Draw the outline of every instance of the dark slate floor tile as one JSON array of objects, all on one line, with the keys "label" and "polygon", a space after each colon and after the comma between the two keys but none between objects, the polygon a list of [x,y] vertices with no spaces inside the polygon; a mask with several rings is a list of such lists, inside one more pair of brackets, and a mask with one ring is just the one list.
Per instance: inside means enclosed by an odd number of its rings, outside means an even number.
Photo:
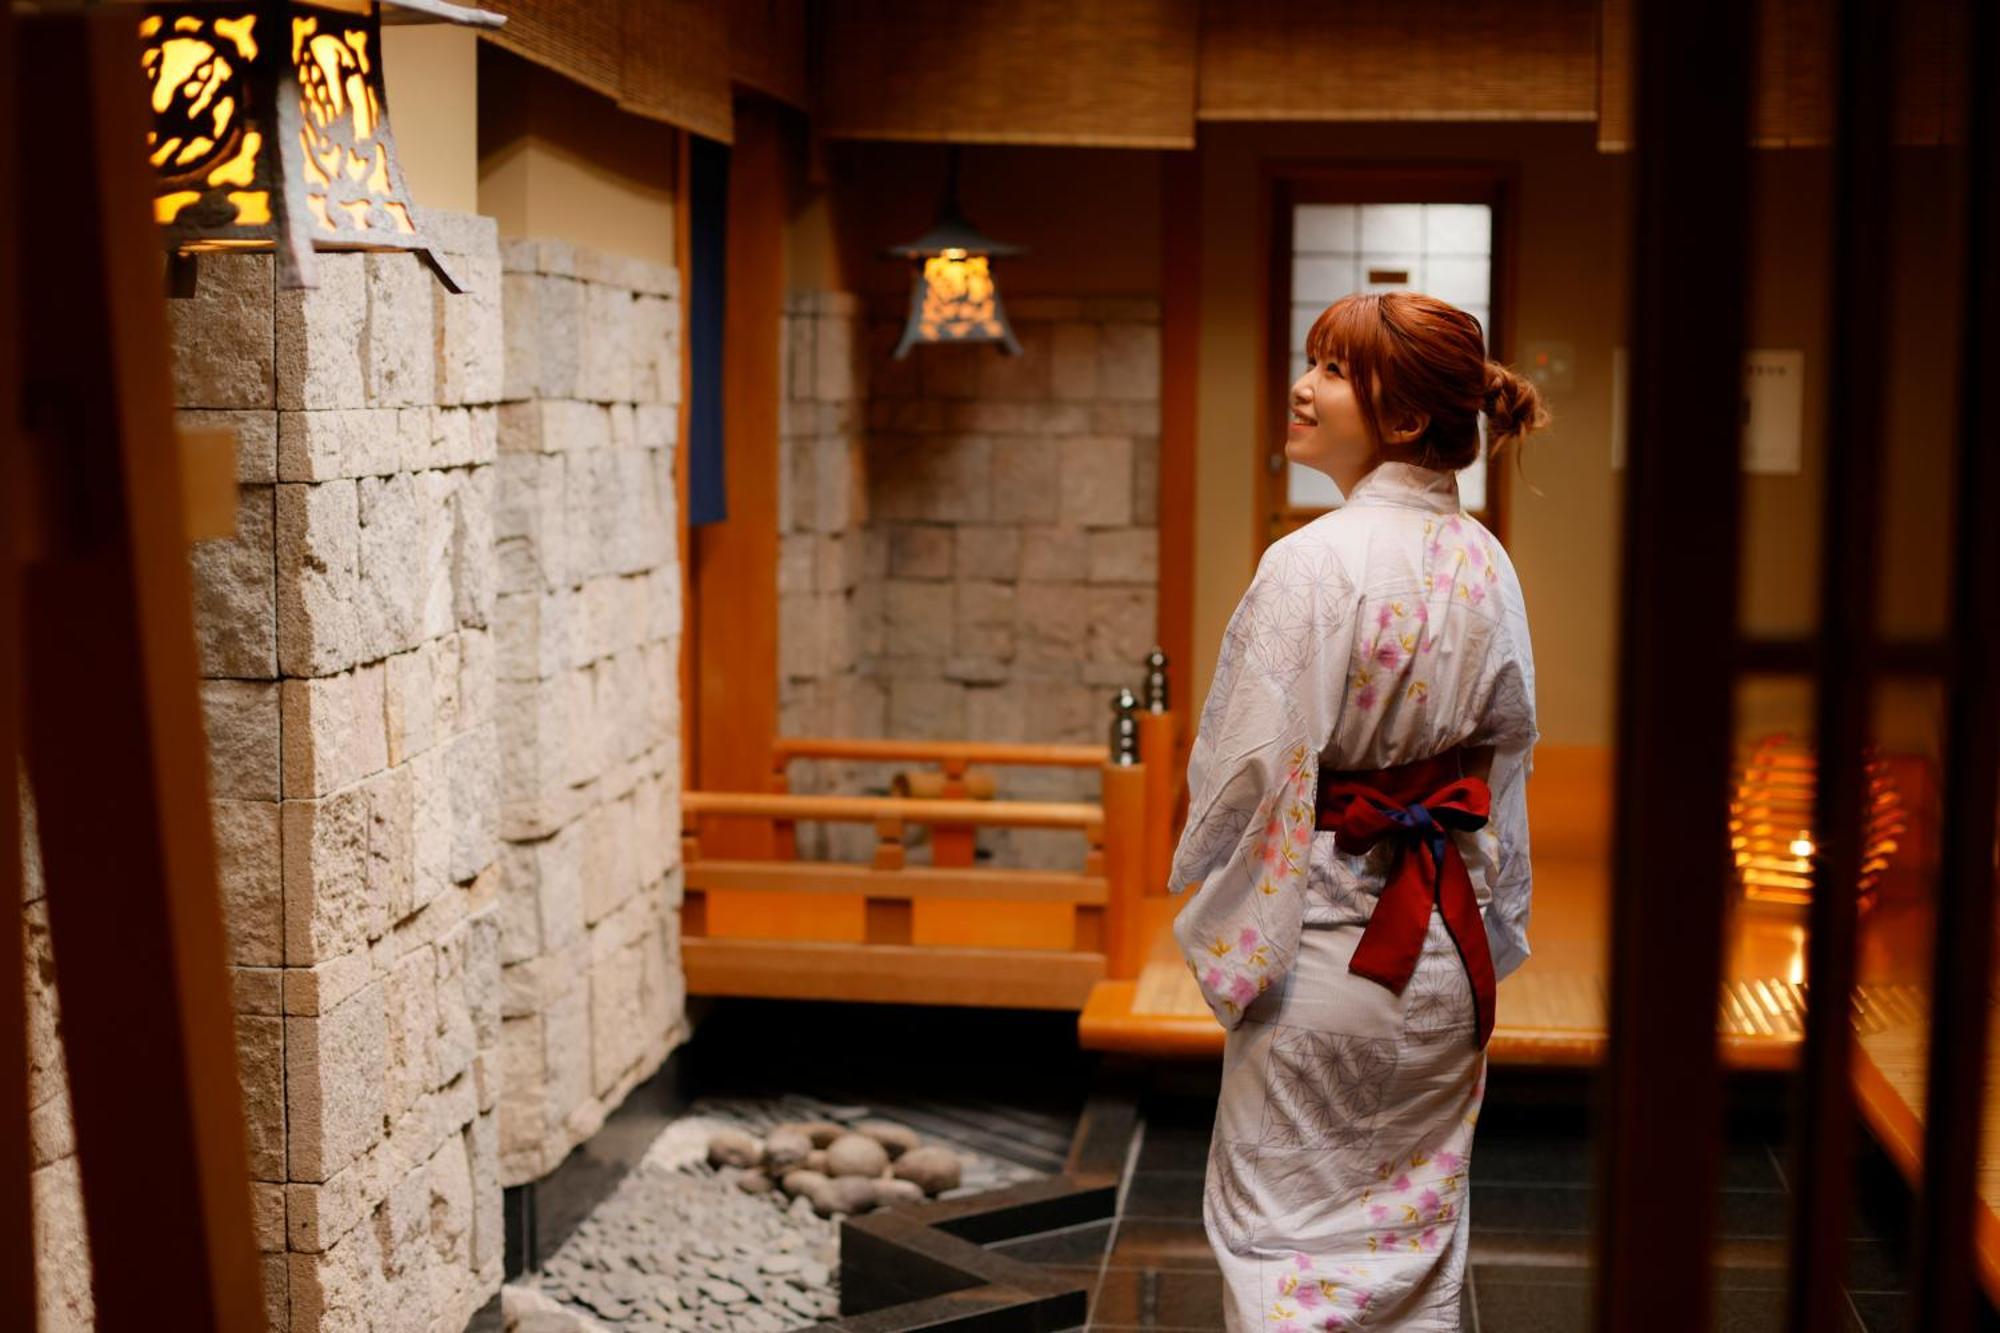
[{"label": "dark slate floor tile", "polygon": [[1077,1266],[1094,1266],[1101,1262],[1111,1236],[1113,1224],[1109,1219],[1022,1237],[989,1246],[992,1251],[1020,1261],[1042,1265]]},{"label": "dark slate floor tile", "polygon": [[1219,1272],[1213,1247],[1200,1221],[1139,1219],[1123,1221],[1117,1229],[1107,1263],[1116,1267],[1172,1268]]},{"label": "dark slate floor tile", "polygon": [[1907,1300],[1902,1296],[1870,1293],[1850,1293],[1850,1299],[1865,1333],[1906,1333],[1908,1326]]},{"label": "dark slate floor tile", "polygon": [[1474,1270],[1479,1333],[1582,1333],[1590,1327],[1590,1287],[1582,1281],[1519,1282],[1505,1281],[1481,1268]]},{"label": "dark slate floor tile", "polygon": [[[1471,1175],[1474,1184],[1591,1185],[1596,1167],[1596,1145],[1593,1139],[1528,1133],[1512,1134],[1489,1132],[1483,1125],[1474,1142]],[[1722,1186],[1725,1190],[1782,1191],[1785,1187],[1776,1156],[1763,1142],[1729,1144],[1722,1163]]]},{"label": "dark slate floor tile", "polygon": [[1199,1221],[1202,1214],[1203,1173],[1190,1171],[1134,1173],[1128,1185],[1122,1210],[1124,1216]]},{"label": "dark slate floor tile", "polygon": [[1092,1327],[1193,1330],[1211,1333],[1223,1326],[1222,1283],[1218,1274],[1188,1271],[1106,1268],[1092,1312]]},{"label": "dark slate floor tile", "polygon": [[1213,1128],[1211,1123],[1180,1125],[1148,1120],[1136,1163],[1136,1170],[1141,1173],[1157,1170],[1191,1171],[1200,1172],[1205,1170]]}]

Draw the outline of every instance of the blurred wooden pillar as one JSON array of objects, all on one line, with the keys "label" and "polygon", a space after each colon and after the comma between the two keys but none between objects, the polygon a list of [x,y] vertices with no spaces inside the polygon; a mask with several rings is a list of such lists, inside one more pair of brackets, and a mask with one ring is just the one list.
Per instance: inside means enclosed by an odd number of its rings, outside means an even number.
[{"label": "blurred wooden pillar", "polygon": [[[779,533],[781,338],[785,258],[786,158],[778,108],[748,96],[738,105],[729,166],[723,380],[726,520],[698,528],[691,541],[695,636],[696,788],[750,793],[768,787],[777,718],[777,568]],[[769,822],[715,820],[701,831],[704,849],[712,856],[770,858],[776,846]]]},{"label": "blurred wooden pillar", "polygon": [[[17,358],[12,349],[20,347],[16,226],[11,207],[0,206],[0,343],[0,755],[5,765],[4,790],[0,790],[0,908],[10,925],[0,944],[0,1327],[34,1330],[37,1310],[31,1212],[24,957],[20,910],[22,855],[19,796],[20,710],[21,690],[19,572],[25,552],[22,500],[26,490],[20,454]],[[18,199],[16,136],[24,122],[15,116],[12,127],[0,132],[0,201]],[[14,18],[11,7],[0,7],[0,89],[14,89]]]},{"label": "blurred wooden pillar", "polygon": [[1104,817],[1105,869],[1108,886],[1103,947],[1106,959],[1105,976],[1110,979],[1130,979],[1137,975],[1144,944],[1138,937],[1148,852],[1145,827],[1147,766],[1143,764],[1120,764],[1113,761],[1102,769],[1102,805]]},{"label": "blurred wooden pillar", "polygon": [[1144,814],[1145,859],[1141,889],[1144,896],[1167,896],[1167,878],[1173,850],[1172,827],[1177,790],[1177,719],[1172,712],[1143,711],[1138,716],[1140,753],[1146,774]]},{"label": "blurred wooden pillar", "polygon": [[1993,76],[2000,57],[2000,7],[1988,0],[1971,6],[1970,37],[1963,50],[1971,99],[1966,121],[1966,251],[1962,282],[1959,434],[1956,465],[1951,633],[1947,641],[1941,852],[1933,950],[1931,1028],[1925,1107],[1924,1165],[1909,1285],[1914,1299],[1911,1327],[1943,1333],[1974,1327],[1976,1215],[1993,978],[1996,812],[2000,799],[2000,525],[2000,401],[2000,241],[2000,93]]},{"label": "blurred wooden pillar", "polygon": [[28,768],[35,792],[100,1330],[262,1328],[264,1308],[250,1213],[247,1156],[199,699],[181,453],[174,436],[159,244],[143,147],[147,122],[129,10],[107,7],[20,19],[20,77],[6,85],[25,190],[8,192],[19,248],[24,337],[7,345],[20,362],[23,434],[11,462],[29,461],[30,484],[4,498],[45,526],[21,570],[20,606]]},{"label": "blurred wooden pillar", "polygon": [[1599,1171],[1604,1212],[1599,1238],[1595,1326],[1605,1333],[1699,1333],[1710,1326],[1710,1264],[1722,1126],[1716,1023],[1728,864],[1727,806],[1735,661],[1715,646],[1736,642],[1739,550],[1739,424],[1749,187],[1747,132],[1751,10],[1731,0],[1644,0],[1639,6],[1631,357],[1613,851],[1614,888],[1609,1057]]}]

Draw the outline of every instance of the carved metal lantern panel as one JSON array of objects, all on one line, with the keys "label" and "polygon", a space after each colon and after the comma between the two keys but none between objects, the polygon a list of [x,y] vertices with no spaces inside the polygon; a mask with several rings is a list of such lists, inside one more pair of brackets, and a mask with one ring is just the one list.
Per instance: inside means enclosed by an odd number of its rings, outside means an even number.
[{"label": "carved metal lantern panel", "polygon": [[[1816,754],[1810,746],[1786,735],[1763,736],[1746,747],[1736,767],[1734,795],[1730,807],[1731,845],[1738,889],[1746,900],[1795,906],[1810,903],[1816,841],[1812,825],[1817,774]],[[1907,812],[1891,770],[1881,757],[1870,755],[1865,762],[1866,785],[1860,881],[1857,886],[1859,909],[1865,912],[1874,906],[1882,879],[1908,830]]]},{"label": "carved metal lantern panel", "polygon": [[[185,0],[178,4],[146,4],[139,22],[140,60],[148,84],[153,121],[146,149],[158,175],[154,209],[170,254],[181,259],[213,251],[275,249],[280,286],[312,287],[315,249],[414,251],[454,293],[461,288],[425,239],[400,169],[390,128],[382,66],[380,7],[372,0],[333,0],[326,5],[274,2],[232,4]],[[434,0],[399,6],[422,18],[498,27],[499,16]],[[183,263],[177,269],[177,286],[186,287],[192,274]]]},{"label": "carved metal lantern panel", "polygon": [[1021,348],[1011,328],[993,276],[992,258],[1023,253],[1020,248],[991,241],[962,217],[957,202],[957,161],[954,153],[947,189],[937,225],[917,240],[891,248],[890,255],[911,260],[915,266],[908,317],[893,357],[902,360],[917,343],[997,343],[1006,354],[1021,355]]}]

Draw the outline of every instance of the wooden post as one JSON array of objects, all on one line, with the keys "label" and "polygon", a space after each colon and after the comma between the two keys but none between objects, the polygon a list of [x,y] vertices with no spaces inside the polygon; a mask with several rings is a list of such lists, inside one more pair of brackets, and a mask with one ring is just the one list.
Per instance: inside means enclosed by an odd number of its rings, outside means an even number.
[{"label": "wooden post", "polygon": [[[965,825],[935,825],[930,830],[933,864],[940,867],[970,867],[975,861],[976,829]],[[961,757],[945,759],[941,765],[944,781],[942,796],[948,799],[962,799],[968,794],[965,780],[968,761]]]},{"label": "wooden post", "polygon": [[1138,715],[1139,751],[1147,777],[1144,819],[1145,857],[1142,888],[1144,896],[1165,896],[1169,890],[1167,879],[1173,848],[1172,826],[1177,784],[1173,759],[1177,729],[1175,716],[1167,711],[1145,711]]},{"label": "wooden post", "polygon": [[143,143],[148,123],[128,10],[45,12],[17,22],[23,50],[18,79],[1,84],[27,190],[8,192],[22,263],[20,309],[33,334],[0,346],[34,388],[36,437],[7,441],[17,467],[28,445],[46,490],[5,494],[4,501],[47,520],[40,547],[20,567],[26,761],[35,792],[100,1329],[263,1329],[261,1269],[252,1226],[245,1130],[201,714],[180,455],[175,443],[160,254]]},{"label": "wooden post", "polygon": [[[777,860],[791,861],[797,859],[796,822],[788,819],[773,820],[773,854]],[[790,791],[788,772],[788,755],[781,750],[775,750],[768,787],[774,793],[786,793]]]},{"label": "wooden post", "polygon": [[1135,978],[1143,948],[1137,937],[1147,853],[1145,820],[1147,773],[1145,764],[1112,762],[1102,769],[1104,821],[1104,865],[1109,888],[1105,919],[1106,976],[1110,979]]}]

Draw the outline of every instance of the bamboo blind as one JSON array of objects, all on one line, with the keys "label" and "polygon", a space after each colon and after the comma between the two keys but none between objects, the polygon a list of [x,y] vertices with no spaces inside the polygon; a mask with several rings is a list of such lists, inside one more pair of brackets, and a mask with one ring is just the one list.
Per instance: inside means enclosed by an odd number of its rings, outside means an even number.
[{"label": "bamboo blind", "polygon": [[1195,0],[962,0],[945,10],[922,0],[847,0],[817,11],[824,30],[814,66],[821,92],[816,127],[825,137],[1173,148],[1193,147],[1197,16]]},{"label": "bamboo blind", "polygon": [[1592,0],[1264,0],[1256,5],[1208,0],[1202,5],[1198,115],[1205,120],[1592,120],[1596,114],[1597,5]]},{"label": "bamboo blind", "polygon": [[507,25],[483,37],[607,96],[629,111],[726,142],[733,138],[729,9],[699,0],[605,0],[587,5],[568,0],[488,0],[491,7],[507,15]]},{"label": "bamboo blind", "polygon": [[730,8],[731,70],[736,83],[800,109],[808,108],[807,27],[805,0],[737,0]]},{"label": "bamboo blind", "polygon": [[[1834,101],[1832,52],[1834,25],[1833,0],[1758,0],[1756,81],[1752,123],[1753,143],[1767,147],[1828,146],[1833,132]],[[1963,61],[1958,55],[1968,34],[1967,0],[1904,0],[1895,18],[1897,74],[1895,138],[1903,146],[1958,143],[1962,136],[1964,97]],[[1630,25],[1632,0],[1603,0],[1600,22],[1603,39],[1599,87],[1599,148],[1613,151],[1631,147],[1632,110]]]}]

